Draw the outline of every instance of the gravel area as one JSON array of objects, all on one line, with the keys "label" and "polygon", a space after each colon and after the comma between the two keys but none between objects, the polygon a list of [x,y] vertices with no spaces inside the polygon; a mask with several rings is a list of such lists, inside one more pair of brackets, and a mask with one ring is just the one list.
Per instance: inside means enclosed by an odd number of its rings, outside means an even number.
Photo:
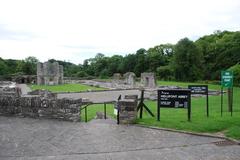
[{"label": "gravel area", "polygon": [[91,92],[73,93],[62,93],[58,94],[58,98],[72,98],[74,99],[85,98],[91,101],[91,102],[98,103],[114,101],[118,101],[117,100],[120,94],[122,97],[122,98],[126,95],[138,95],[139,98],[141,93],[140,90],[120,90],[118,91],[114,90],[110,90],[108,91],[103,91]]}]

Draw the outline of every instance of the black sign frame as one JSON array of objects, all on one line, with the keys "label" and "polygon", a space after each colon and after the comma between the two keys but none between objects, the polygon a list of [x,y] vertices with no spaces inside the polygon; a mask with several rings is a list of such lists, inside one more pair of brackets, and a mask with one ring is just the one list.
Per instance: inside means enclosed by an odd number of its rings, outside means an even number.
[{"label": "black sign frame", "polygon": [[[187,89],[162,89],[158,90],[158,96],[157,113],[157,120],[160,121],[160,108],[180,108],[186,109],[186,107],[188,111],[187,113],[188,121],[191,121],[191,90]],[[166,95],[167,96],[162,96],[162,95]],[[165,103],[162,103],[163,102]],[[177,104],[177,107],[176,106]]]},{"label": "black sign frame", "polygon": [[[208,85],[188,85],[188,89],[192,90],[191,91],[191,95],[197,94],[200,95],[206,95],[206,109],[207,117],[209,117],[209,98],[208,89]],[[195,87],[195,91],[194,89]]]}]

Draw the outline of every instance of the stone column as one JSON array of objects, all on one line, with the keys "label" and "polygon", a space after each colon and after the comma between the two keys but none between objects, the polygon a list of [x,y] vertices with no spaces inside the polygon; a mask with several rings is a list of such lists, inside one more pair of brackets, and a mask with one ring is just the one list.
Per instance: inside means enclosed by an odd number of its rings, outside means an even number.
[{"label": "stone column", "polygon": [[119,123],[122,124],[131,124],[135,123],[135,122],[137,118],[137,100],[133,99],[126,99],[118,101],[119,117]]}]

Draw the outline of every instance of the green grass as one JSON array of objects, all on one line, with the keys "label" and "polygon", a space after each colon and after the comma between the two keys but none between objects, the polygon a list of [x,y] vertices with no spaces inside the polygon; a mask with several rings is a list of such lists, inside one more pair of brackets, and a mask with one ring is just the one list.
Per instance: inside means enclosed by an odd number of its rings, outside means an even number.
[{"label": "green grass", "polygon": [[[233,111],[233,116],[228,112],[227,103],[227,96],[225,93],[224,98],[223,111],[223,115],[221,118],[220,106],[221,96],[209,96],[209,118],[206,117],[206,101],[205,97],[197,98],[192,98],[192,113],[191,122],[187,122],[187,109],[173,109],[161,108],[160,121],[159,123],[155,118],[150,117],[150,116],[144,112],[143,119],[138,119],[138,123],[141,124],[166,128],[170,128],[179,130],[183,130],[196,132],[213,133],[221,132],[227,136],[237,139],[240,139],[240,88],[234,86]],[[197,83],[171,82],[159,81],[158,84],[161,85],[174,85],[183,87],[187,87],[190,84],[199,84]],[[145,104],[156,114],[157,112],[157,103],[155,102],[149,101]],[[216,85],[210,84],[208,89],[220,90],[220,85]]]},{"label": "green grass", "polygon": [[[187,88],[189,84],[190,85],[206,85],[206,83],[197,82],[197,83],[188,82],[184,82],[168,81],[157,81],[158,86],[177,86]],[[207,84],[209,89],[220,90],[220,88],[221,90],[220,85],[211,84]]]},{"label": "green grass", "polygon": [[104,88],[94,87],[86,85],[80,84],[63,84],[61,85],[55,85],[51,86],[43,85],[29,85],[29,86],[32,90],[43,89],[48,90],[54,92],[75,92],[91,90],[104,90]]},{"label": "green grass", "polygon": [[[87,108],[87,121],[89,121],[95,118],[96,116],[96,112],[100,112],[104,113],[104,105],[102,104],[92,104],[94,105],[89,105]],[[114,116],[114,111],[113,104],[106,104],[106,108],[107,116],[112,118],[116,118],[115,114]],[[82,121],[85,121],[85,110],[84,108],[81,112],[81,115]]]},{"label": "green grass", "polygon": [[[240,88],[234,88],[233,117],[227,110],[227,96],[224,94],[223,115],[221,118],[220,109],[220,104],[221,96],[209,96],[209,118],[207,118],[206,113],[206,108],[205,97],[199,98],[192,98],[192,113],[191,122],[188,122],[187,117],[187,109],[173,109],[161,108],[161,112],[160,121],[157,121],[156,117],[152,117],[144,111],[143,119],[138,119],[137,123],[149,126],[154,126],[158,127],[189,131],[196,132],[206,133],[210,133],[214,134],[220,132],[231,138],[240,139]],[[94,105],[88,107],[88,121],[95,117],[97,111],[103,112],[103,105]],[[158,84],[163,85],[173,85],[185,87],[189,84],[197,84],[195,83],[171,82],[159,81]],[[157,103],[154,101],[145,101],[145,103],[156,116],[157,114]],[[113,117],[113,105],[107,105],[107,114]],[[217,85],[209,85],[209,89],[215,89],[219,90],[221,86]],[[84,113],[82,113],[83,119],[84,121]]]}]

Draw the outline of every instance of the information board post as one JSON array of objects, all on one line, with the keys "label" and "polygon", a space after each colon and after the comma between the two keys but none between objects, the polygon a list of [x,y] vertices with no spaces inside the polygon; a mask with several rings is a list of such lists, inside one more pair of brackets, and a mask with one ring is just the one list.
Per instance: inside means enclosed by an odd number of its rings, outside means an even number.
[{"label": "information board post", "polygon": [[153,117],[154,117],[154,115],[151,111],[144,103],[144,91],[142,88],[141,93],[141,97],[140,102],[137,107],[137,111],[141,110],[140,111],[140,119],[142,119],[143,109],[144,107],[146,111]]},{"label": "information board post", "polygon": [[209,98],[208,89],[208,85],[207,88],[207,92],[206,97],[207,111],[207,117],[209,117]]},{"label": "information board post", "polygon": [[231,113],[231,117],[232,115],[233,107],[232,103],[233,105],[233,72],[231,71],[222,71],[221,74],[221,117],[223,113],[223,90],[224,86],[226,88],[228,88],[228,111],[232,112]]},{"label": "information board post", "polygon": [[231,117],[233,113],[233,87],[231,88],[229,88],[229,94],[228,98],[229,102],[229,109],[231,113]]},{"label": "information board post", "polygon": [[191,91],[191,95],[195,94],[196,95],[205,95],[206,97],[206,109],[207,117],[209,117],[209,106],[208,91],[208,85],[188,85],[188,89],[192,90]]},{"label": "information board post", "polygon": [[188,121],[191,121],[191,92],[189,92],[188,95]]},{"label": "information board post", "polygon": [[[160,121],[160,102],[158,99],[157,105],[157,120]],[[160,92],[158,92],[158,98],[159,100],[160,94]]]},{"label": "information board post", "polygon": [[223,87],[221,87],[221,117],[223,114]]}]

